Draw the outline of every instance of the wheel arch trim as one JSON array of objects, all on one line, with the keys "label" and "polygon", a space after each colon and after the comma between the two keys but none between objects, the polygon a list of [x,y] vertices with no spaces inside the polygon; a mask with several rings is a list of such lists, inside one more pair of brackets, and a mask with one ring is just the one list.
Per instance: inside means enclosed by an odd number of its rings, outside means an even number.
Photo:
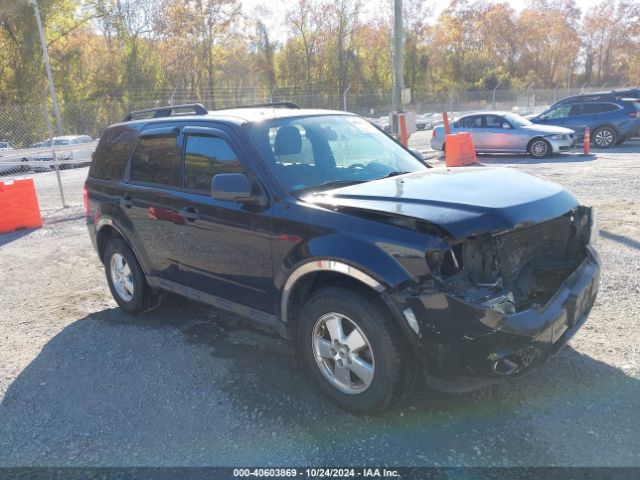
[{"label": "wheel arch trim", "polygon": [[124,235],[122,231],[115,223],[111,217],[103,216],[101,216],[99,220],[96,223],[96,232],[99,232],[103,227],[108,226],[112,227],[120,233],[123,237],[124,239]]},{"label": "wheel arch trim", "polygon": [[[147,274],[148,272],[139,254],[134,246],[124,233],[122,229],[118,226],[112,217],[108,216],[101,216],[96,223],[96,243],[99,234],[102,229],[106,227],[110,227],[117,231],[122,238],[133,252],[141,267],[144,273]],[[102,262],[105,260],[101,258]]]},{"label": "wheel arch trim", "polygon": [[339,273],[359,281],[379,293],[383,292],[387,288],[384,284],[360,269],[349,264],[339,261],[327,259],[314,259],[299,266],[290,274],[283,288],[281,299],[280,317],[282,322],[288,323],[288,309],[290,296],[295,286],[301,278],[309,274],[324,271]]}]

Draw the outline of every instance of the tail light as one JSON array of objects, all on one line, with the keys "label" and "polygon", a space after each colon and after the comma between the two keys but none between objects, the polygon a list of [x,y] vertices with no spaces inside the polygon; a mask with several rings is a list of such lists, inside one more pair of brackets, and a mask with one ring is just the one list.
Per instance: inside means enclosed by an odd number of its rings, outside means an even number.
[{"label": "tail light", "polygon": [[83,203],[85,216],[88,217],[89,215],[89,207],[88,194],[88,190],[86,186],[84,186],[83,189]]},{"label": "tail light", "polygon": [[629,112],[629,116],[632,118],[640,118],[640,111],[635,111],[633,112]]}]

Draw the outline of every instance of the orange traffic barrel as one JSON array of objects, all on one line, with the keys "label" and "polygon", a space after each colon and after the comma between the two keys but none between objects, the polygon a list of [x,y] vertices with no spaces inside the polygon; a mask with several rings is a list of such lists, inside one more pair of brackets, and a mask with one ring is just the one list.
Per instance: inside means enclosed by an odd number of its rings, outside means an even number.
[{"label": "orange traffic barrel", "polygon": [[35,190],[33,179],[17,179],[10,183],[0,182],[0,233],[4,233],[23,228],[37,228],[41,227],[43,223]]},{"label": "orange traffic barrel", "polygon": [[477,157],[470,133],[466,132],[460,132],[462,133],[457,133],[446,135],[445,140],[445,162],[447,167],[453,167],[466,166],[479,163]]}]

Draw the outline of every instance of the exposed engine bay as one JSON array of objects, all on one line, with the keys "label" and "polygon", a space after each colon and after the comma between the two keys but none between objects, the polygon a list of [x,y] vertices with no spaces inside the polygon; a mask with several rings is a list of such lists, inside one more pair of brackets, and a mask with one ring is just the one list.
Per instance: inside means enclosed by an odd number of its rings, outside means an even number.
[{"label": "exposed engine bay", "polygon": [[585,246],[590,242],[595,221],[590,207],[577,207],[563,216],[531,226],[522,226],[513,230],[472,236],[459,243],[453,243],[448,251],[428,252],[427,261],[436,280],[458,298],[468,302],[490,308],[504,314],[512,314],[528,309],[540,309],[553,297],[563,283],[577,268],[586,256]]}]

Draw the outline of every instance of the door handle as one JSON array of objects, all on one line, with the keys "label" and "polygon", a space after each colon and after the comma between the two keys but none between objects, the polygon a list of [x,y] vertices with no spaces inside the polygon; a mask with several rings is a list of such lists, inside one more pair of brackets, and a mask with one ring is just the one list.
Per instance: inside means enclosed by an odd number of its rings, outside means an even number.
[{"label": "door handle", "polygon": [[199,216],[199,211],[194,207],[190,206],[179,210],[178,215],[192,222],[198,219],[200,215]]},{"label": "door handle", "polygon": [[122,206],[126,208],[131,208],[133,205],[133,200],[131,196],[127,194],[120,200],[121,207]]}]

